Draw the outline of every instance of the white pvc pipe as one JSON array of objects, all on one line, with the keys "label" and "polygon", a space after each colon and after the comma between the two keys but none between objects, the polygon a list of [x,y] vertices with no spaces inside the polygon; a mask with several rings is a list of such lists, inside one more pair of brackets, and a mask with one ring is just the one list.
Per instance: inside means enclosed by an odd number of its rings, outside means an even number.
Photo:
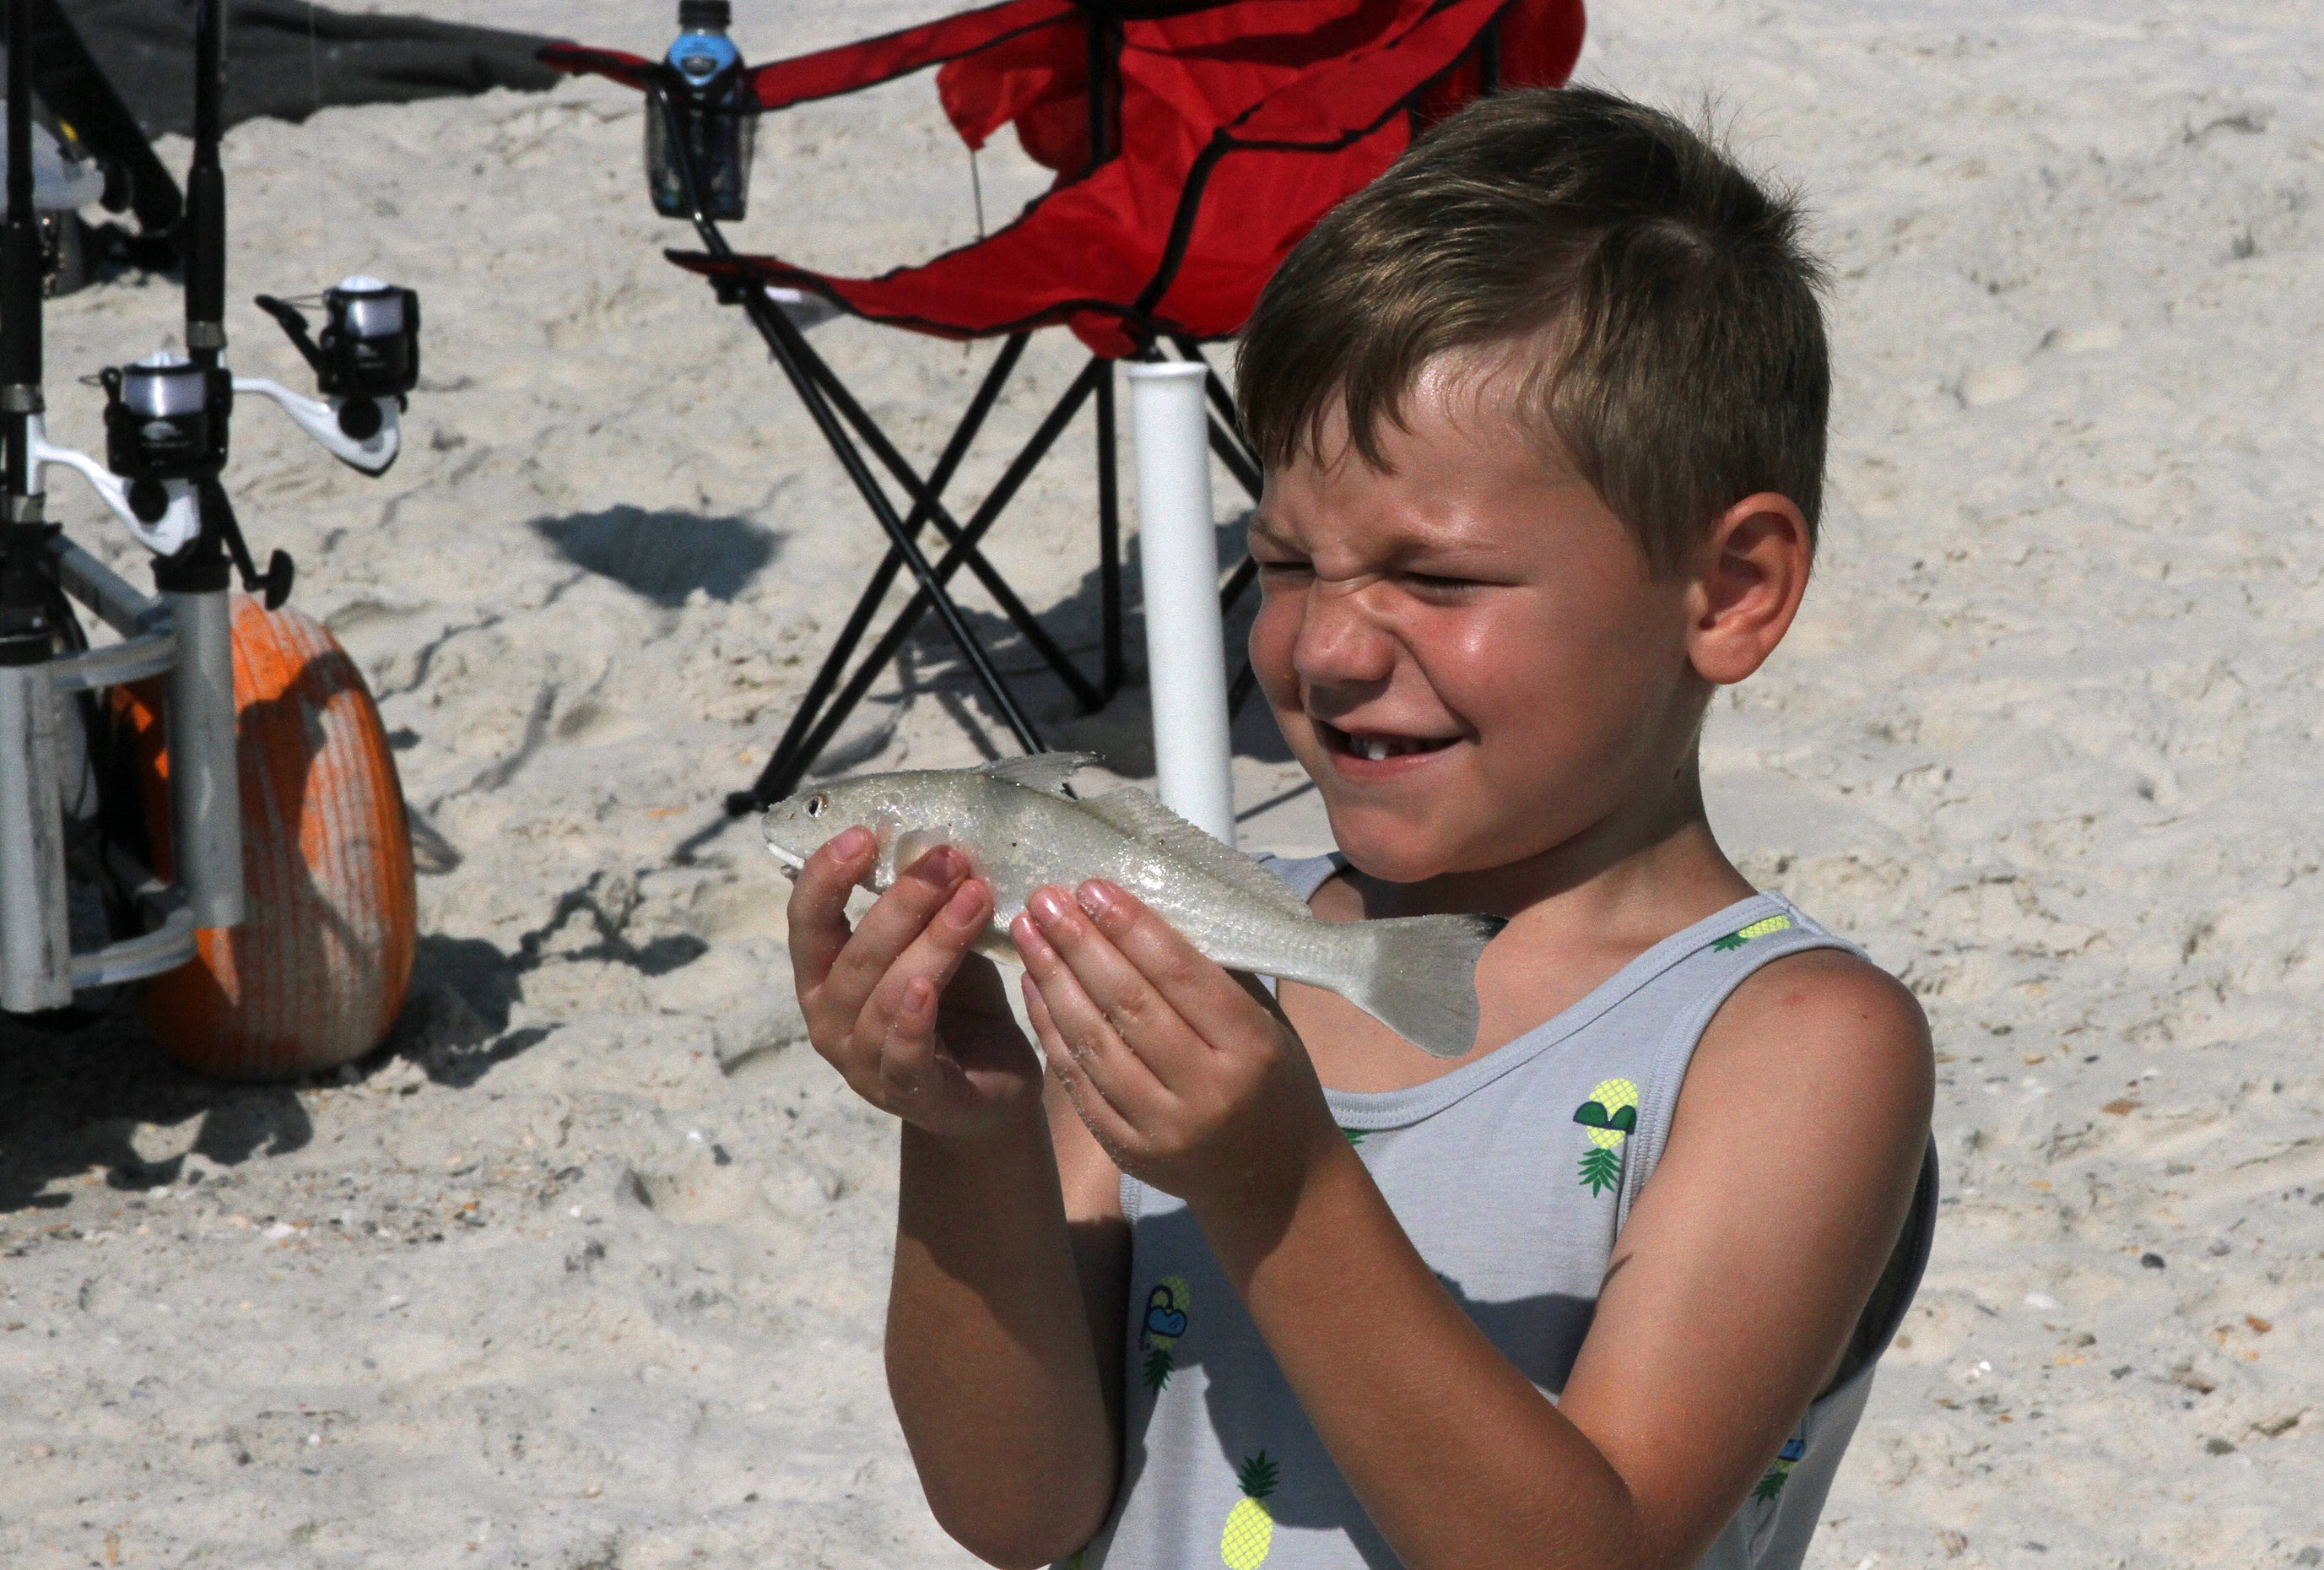
[{"label": "white pvc pipe", "polygon": [[1138,485],[1139,527],[1154,740],[1160,799],[1173,810],[1231,847],[1236,843],[1224,653],[1213,508],[1205,395],[1206,365],[1194,361],[1129,365],[1130,400]]}]

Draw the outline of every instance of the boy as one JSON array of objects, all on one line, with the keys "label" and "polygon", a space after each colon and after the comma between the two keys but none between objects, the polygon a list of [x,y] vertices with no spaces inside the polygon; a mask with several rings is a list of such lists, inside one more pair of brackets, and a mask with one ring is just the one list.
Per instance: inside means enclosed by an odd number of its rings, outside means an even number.
[{"label": "boy", "polygon": [[898,1248],[887,1343],[891,1391],[934,1512],[956,1539],[993,1564],[1133,1567],[1794,1565],[1928,1248],[1931,1054],[1923,1016],[1904,988],[1783,900],[1753,891],[1713,843],[1698,789],[1696,741],[1711,694],[1753,673],[1787,631],[1806,585],[1821,482],[1827,374],[1814,265],[1796,245],[1794,215],[1675,120],[1601,93],[1574,89],[1489,98],[1445,125],[1313,231],[1268,288],[1240,346],[1240,399],[1268,481],[1250,535],[1266,588],[1250,645],[1267,697],[1328,808],[1339,855],[1274,867],[1326,919],[1481,911],[1509,919],[1476,972],[1483,1023],[1467,1058],[1432,1059],[1333,995],[1286,983],[1274,998],[1210,964],[1118,887],[1040,890],[1011,923],[1042,1060],[1011,1021],[995,971],[968,953],[991,898],[949,846],[932,851],[849,931],[844,904],[873,854],[865,831],[838,836],[803,869],[789,907],[796,977],[813,1041],[860,1093],[904,1120]]}]

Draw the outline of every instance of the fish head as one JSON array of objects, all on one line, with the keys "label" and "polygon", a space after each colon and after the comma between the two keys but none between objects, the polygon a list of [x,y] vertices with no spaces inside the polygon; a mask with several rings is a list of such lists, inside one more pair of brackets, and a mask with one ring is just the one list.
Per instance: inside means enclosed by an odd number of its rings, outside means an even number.
[{"label": "fish head", "polygon": [[895,877],[899,849],[908,853],[929,816],[926,774],[891,773],[830,782],[803,790],[768,808],[761,818],[761,833],[770,851],[793,877],[815,853],[850,827],[863,826],[874,833],[880,854],[870,884],[883,890]]}]

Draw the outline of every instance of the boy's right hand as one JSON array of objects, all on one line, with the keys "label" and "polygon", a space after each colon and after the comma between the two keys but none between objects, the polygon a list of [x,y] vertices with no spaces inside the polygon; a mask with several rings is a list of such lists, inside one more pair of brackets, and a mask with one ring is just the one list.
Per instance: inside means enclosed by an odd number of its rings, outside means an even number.
[{"label": "boy's right hand", "polygon": [[1041,1120],[1042,1065],[1010,1012],[995,967],[970,948],[992,918],[992,895],[954,848],[938,845],[908,868],[850,930],[845,910],[850,892],[872,870],[878,850],[872,833],[857,827],[836,836],[805,863],[790,898],[788,943],[798,998],[814,1048],[870,1103],[944,1139],[983,1140]]}]

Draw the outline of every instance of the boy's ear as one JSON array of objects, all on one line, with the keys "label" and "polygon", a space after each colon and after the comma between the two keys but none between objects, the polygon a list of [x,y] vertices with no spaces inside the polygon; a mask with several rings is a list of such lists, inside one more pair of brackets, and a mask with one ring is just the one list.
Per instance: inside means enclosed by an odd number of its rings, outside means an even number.
[{"label": "boy's ear", "polygon": [[1760,667],[1787,633],[1805,592],[1812,553],[1810,533],[1802,511],[1787,497],[1768,491],[1743,498],[1720,516],[1699,552],[1690,588],[1689,659],[1699,676],[1722,686],[1744,680]]}]

